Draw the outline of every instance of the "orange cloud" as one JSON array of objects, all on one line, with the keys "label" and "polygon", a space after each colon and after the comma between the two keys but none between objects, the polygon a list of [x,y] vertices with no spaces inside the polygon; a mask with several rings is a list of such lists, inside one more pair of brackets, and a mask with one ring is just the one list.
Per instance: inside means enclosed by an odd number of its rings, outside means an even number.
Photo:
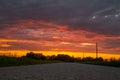
[{"label": "orange cloud", "polygon": [[[14,42],[27,43],[34,43],[38,44],[39,42],[40,41],[33,40],[19,40],[15,39],[17,40],[9,39],[0,39],[1,44],[2,43],[7,42]],[[39,40],[41,41],[43,40]]]},{"label": "orange cloud", "polygon": [[92,43],[79,43],[83,46],[94,46],[96,44]]},{"label": "orange cloud", "polygon": [[[27,49],[32,50],[36,48],[38,50],[44,50],[49,51],[47,50],[52,50],[59,51],[57,50],[66,51],[83,51],[85,50],[87,52],[95,52],[94,47],[95,43],[98,42],[100,51],[101,51],[105,52],[107,51],[109,52],[113,52],[111,51],[108,51],[107,49],[109,49],[109,46],[113,45],[113,43],[106,44],[107,42],[107,40],[113,40],[115,42],[116,39],[120,40],[120,37],[117,36],[111,37],[100,34],[97,34],[97,33],[84,30],[80,29],[82,30],[77,29],[79,30],[73,29],[74,30],[69,30],[69,26],[67,25],[59,25],[55,23],[51,22],[44,21],[38,20],[18,20],[20,21],[16,21],[16,23],[10,24],[6,24],[2,25],[5,26],[10,27],[5,30],[1,31],[3,39],[2,37],[0,40],[0,41],[2,44],[5,43],[11,43],[9,47],[13,47],[12,45],[14,45],[14,47],[13,49],[18,49],[15,47],[19,47],[17,48],[21,49],[25,48],[27,51]],[[114,51],[118,50],[118,48],[112,48],[112,50]],[[106,50],[105,49],[103,48],[107,48]],[[119,47],[118,44],[117,46]],[[115,44],[114,46],[116,46]],[[20,46],[17,46],[18,45]],[[35,47],[32,47],[33,46]]]},{"label": "orange cloud", "polygon": [[6,44],[0,44],[1,47],[10,47],[12,45]]}]

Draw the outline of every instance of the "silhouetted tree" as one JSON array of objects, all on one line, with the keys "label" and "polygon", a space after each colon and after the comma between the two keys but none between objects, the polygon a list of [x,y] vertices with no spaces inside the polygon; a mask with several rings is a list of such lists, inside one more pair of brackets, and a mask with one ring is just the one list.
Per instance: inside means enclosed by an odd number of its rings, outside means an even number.
[{"label": "silhouetted tree", "polygon": [[94,58],[90,57],[86,57],[81,60],[83,61],[94,61]]},{"label": "silhouetted tree", "polygon": [[56,60],[56,56],[54,55],[50,56],[48,56],[48,60]]},{"label": "silhouetted tree", "polygon": [[30,52],[26,54],[26,57],[30,58],[34,58],[35,54],[32,52]]},{"label": "silhouetted tree", "polygon": [[28,54],[27,52],[26,57],[36,59],[46,60],[46,56],[44,56],[41,52],[40,54],[36,54],[32,52],[29,53]]},{"label": "silhouetted tree", "polygon": [[56,60],[58,60],[66,62],[74,62],[74,58],[69,56],[69,55],[62,54],[58,54],[55,59]]},{"label": "silhouetted tree", "polygon": [[101,57],[97,58],[95,58],[95,61],[103,61],[105,60]]}]

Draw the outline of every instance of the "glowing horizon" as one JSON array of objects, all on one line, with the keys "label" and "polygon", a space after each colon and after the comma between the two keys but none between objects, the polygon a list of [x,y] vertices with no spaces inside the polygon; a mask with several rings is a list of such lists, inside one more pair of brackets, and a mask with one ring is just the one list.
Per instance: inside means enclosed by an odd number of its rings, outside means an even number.
[{"label": "glowing horizon", "polygon": [[[0,55],[13,56],[17,56],[15,57],[19,56],[18,57],[26,55],[26,53],[33,52],[37,54],[40,54],[41,53],[46,56],[56,55],[60,54],[64,54],[74,57],[79,57],[83,58],[84,57],[91,57],[96,58],[96,53],[82,52],[72,52],[58,51],[36,51],[24,50],[22,51],[16,50],[14,51],[0,51]],[[99,52],[98,57],[102,57],[104,59],[110,59],[111,58],[120,59],[120,55],[118,54],[114,54],[104,53],[100,53]]]}]

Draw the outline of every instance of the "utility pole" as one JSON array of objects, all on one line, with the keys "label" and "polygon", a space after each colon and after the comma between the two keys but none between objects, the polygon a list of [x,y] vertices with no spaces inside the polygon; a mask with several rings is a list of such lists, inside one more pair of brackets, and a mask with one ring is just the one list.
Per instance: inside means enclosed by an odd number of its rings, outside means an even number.
[{"label": "utility pole", "polygon": [[98,58],[98,43],[96,41],[96,58]]}]

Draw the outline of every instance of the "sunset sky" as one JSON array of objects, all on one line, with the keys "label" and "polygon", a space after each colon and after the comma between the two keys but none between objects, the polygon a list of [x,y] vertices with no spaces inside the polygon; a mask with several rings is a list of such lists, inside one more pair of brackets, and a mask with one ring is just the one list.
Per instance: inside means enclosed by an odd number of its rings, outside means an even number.
[{"label": "sunset sky", "polygon": [[120,0],[0,0],[0,51],[51,51],[72,52],[87,52],[94,53],[95,51],[95,44],[97,41],[98,45],[100,54],[101,53],[119,54],[120,56]]}]

